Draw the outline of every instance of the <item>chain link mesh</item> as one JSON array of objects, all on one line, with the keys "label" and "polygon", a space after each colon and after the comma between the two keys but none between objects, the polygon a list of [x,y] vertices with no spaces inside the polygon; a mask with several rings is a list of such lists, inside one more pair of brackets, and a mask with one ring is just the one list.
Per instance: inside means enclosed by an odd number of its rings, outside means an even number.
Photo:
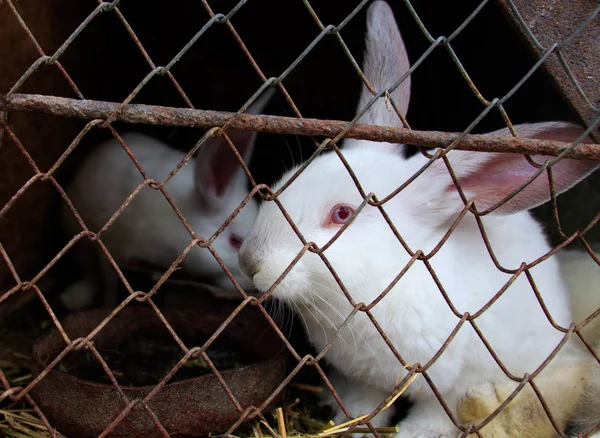
[{"label": "chain link mesh", "polygon": [[[207,0],[199,1],[210,18],[199,25],[194,34],[167,63],[157,63],[142,43],[120,7],[127,1],[101,1],[55,50],[45,51],[20,11],[22,6],[12,0],[0,0],[0,7],[8,11],[37,53],[35,59],[0,99],[0,143],[12,142],[26,161],[31,175],[0,209],[0,219],[5,218],[31,189],[40,184],[50,184],[67,204],[82,229],[37,272],[31,273],[15,263],[4,242],[0,242],[0,253],[12,284],[0,297],[0,307],[26,294],[39,302],[64,341],[65,347],[38,375],[25,385],[14,383],[4,370],[0,369],[0,403],[26,401],[49,431],[55,428],[30,393],[70,351],[86,349],[92,353],[122,398],[123,411],[111,420],[101,436],[111,434],[135,406],[143,406],[160,434],[170,436],[167,430],[151,409],[151,402],[189,360],[203,358],[238,412],[238,420],[230,424],[227,433],[235,433],[244,421],[255,418],[266,420],[267,409],[289,383],[305,368],[313,368],[346,414],[350,416],[327,377],[322,360],[336,338],[315,354],[304,354],[291,342],[265,306],[270,294],[307,251],[317,254],[327,266],[354,309],[338,329],[339,334],[359,312],[365,314],[408,373],[372,414],[350,424],[344,437],[364,425],[378,435],[370,420],[396,398],[418,375],[422,375],[462,435],[486,436],[480,430],[497,416],[525,387],[533,390],[558,435],[566,436],[533,379],[539,374],[559,351],[569,337],[580,336],[596,361],[600,362],[599,352],[578,332],[597,316],[599,309],[579,324],[564,327],[554,322],[529,270],[573,242],[578,241],[583,244],[595,262],[599,262],[585,235],[600,219],[599,211],[585,229],[563,235],[559,246],[537,260],[514,269],[503,266],[497,260],[480,218],[490,211],[475,211],[472,202],[468,202],[442,241],[428,254],[410,248],[384,211],[385,204],[404,187],[381,200],[365,191],[337,145],[347,137],[439,147],[432,157],[445,160],[452,175],[452,169],[444,154],[453,149],[545,153],[559,158],[600,159],[597,146],[566,145],[545,140],[532,140],[517,138],[500,140],[471,134],[486,116],[496,110],[514,133],[506,104],[543,65],[551,56],[559,56],[562,67],[595,117],[584,135],[593,135],[600,123],[599,104],[587,96],[561,52],[579,35],[597,23],[600,6],[594,6],[589,14],[566,39],[544,46],[536,40],[514,2],[502,1],[517,15],[521,29],[537,42],[539,60],[501,97],[489,98],[477,86],[453,48],[454,42],[482,11],[493,6],[487,1],[479,2],[465,20],[447,36],[431,34],[410,1],[404,1],[404,6],[428,42],[428,46],[405,75],[419,76],[420,67],[433,52],[445,51],[483,109],[462,132],[454,134],[390,128],[382,129],[357,124],[360,118],[377,99],[386,97],[404,78],[388,90],[373,89],[341,33],[367,6],[368,0],[361,1],[337,24],[327,24],[308,0],[301,1],[319,32],[278,76],[269,77],[236,29],[236,21],[251,2],[243,0],[224,10]],[[343,226],[327,245],[320,247],[305,239],[277,197],[326,149],[333,149],[354,180],[363,199],[359,211],[367,205],[379,208],[395,235],[411,256],[410,262],[372,303],[355,302],[327,259],[325,251],[347,227]],[[440,292],[457,319],[456,326],[437,353],[426,364],[409,364],[395,347],[379,324],[372,311],[413,264],[421,260],[434,280],[438,276],[429,262],[466,214],[474,214],[490,255],[498,269],[512,275],[510,281],[475,315],[459,312],[437,279]],[[269,292],[259,297],[249,294],[239,284],[212,244],[254,196],[276,204],[303,243],[301,251]],[[129,281],[102,240],[103,235],[146,186],[162,193],[189,233],[189,243],[148,291],[137,290]],[[145,179],[98,232],[91,231],[72,204],[56,174],[89,134],[99,129],[108,130],[121,144]],[[291,356],[292,366],[287,376],[260,406],[242,406],[235,394],[207,354],[207,349],[242,311],[255,306],[276,333]],[[164,186],[208,139],[223,135],[253,186],[246,198],[212,236],[197,235]],[[156,314],[180,348],[182,356],[173,369],[141,399],[130,399],[95,344],[96,337],[119,313],[134,302],[145,303]],[[203,345],[186,345],[154,299],[194,246],[208,249],[235,286],[242,300]],[[118,275],[128,296],[85,337],[71,338],[45,293],[43,283],[48,274],[77,243],[87,239],[100,249]],[[507,377],[517,384],[516,389],[486,419],[472,424],[462,424],[446,403],[428,372],[465,324],[472,327]],[[523,376],[513,375],[502,362],[477,325],[477,318],[496,302],[517,278],[524,275],[551,325],[564,334],[563,340],[540,367]],[[134,43],[150,70],[119,103],[88,100],[60,60],[99,17],[110,14],[115,17]],[[225,27],[262,83],[237,113],[197,110],[176,77],[175,67],[197,43],[210,44],[211,32],[215,27]],[[335,40],[356,74],[374,96],[370,103],[349,122],[314,120],[298,121],[304,117],[284,83],[324,39]],[[275,133],[310,136],[317,150],[282,187],[275,191],[255,178],[229,138],[227,127]],[[161,181],[149,177],[115,127],[119,121],[159,125],[204,128],[209,130],[167,178]],[[48,158],[33,156],[12,125],[11,111],[41,112],[61,117],[81,118],[88,121],[52,164],[47,167]],[[165,77],[187,109],[131,104],[156,77]],[[278,88],[295,117],[243,115],[247,109],[267,87]],[[27,86],[41,70],[52,67],[57,69],[73,97],[62,97],[26,92]],[[556,196],[551,183],[554,218],[559,218]],[[547,172],[552,182],[551,166],[540,165],[538,173]],[[408,126],[406,119],[391,102],[403,123]]]}]

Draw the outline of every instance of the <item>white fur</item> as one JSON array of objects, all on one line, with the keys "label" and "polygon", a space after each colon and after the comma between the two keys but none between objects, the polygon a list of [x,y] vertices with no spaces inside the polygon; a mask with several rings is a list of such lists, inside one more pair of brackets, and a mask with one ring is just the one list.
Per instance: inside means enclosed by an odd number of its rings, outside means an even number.
[{"label": "white fur", "polygon": [[[460,321],[445,301],[435,281],[423,262],[418,260],[371,312],[398,352],[409,363],[426,364],[441,347]],[[377,208],[367,205],[324,254],[355,302],[369,304],[379,296],[411,259]],[[543,312],[524,273],[475,322],[509,371],[518,376],[534,371],[561,341],[562,333],[554,329]],[[359,311],[335,340],[325,357],[346,379],[333,380],[354,416],[371,412],[377,399],[382,402],[406,371],[365,313]],[[466,215],[439,251],[429,261],[446,293],[458,312],[477,313],[512,277],[495,268],[472,214]],[[363,200],[345,167],[334,153],[318,156],[278,198],[306,241],[325,246],[341,227],[326,223],[331,209],[340,203],[357,207]],[[439,160],[383,207],[409,248],[429,253],[440,242],[463,206],[443,163]],[[330,341],[353,308],[319,255],[307,251],[274,291],[273,296],[289,303],[303,319],[311,342],[319,351]],[[259,290],[266,293],[302,249],[302,243],[274,202],[262,204],[255,224],[240,250],[240,264]],[[456,413],[458,401],[472,388],[485,382],[500,383],[509,382],[469,323],[465,323],[439,359],[427,370],[451,411]],[[508,214],[489,214],[482,219],[490,243],[501,266],[515,270],[524,262],[531,262],[550,250],[541,228],[524,209],[543,201],[549,190],[537,181],[538,186],[511,200]],[[420,155],[405,161],[395,145],[349,140],[342,152],[365,192],[383,199],[420,169],[428,161]],[[520,166],[522,157],[503,155],[452,151],[448,156],[458,177],[464,181],[466,191],[480,209],[492,206],[499,194],[512,192],[504,187],[513,161]],[[416,402],[406,419],[399,424],[399,438],[454,437],[458,432],[421,376],[404,392]],[[553,257],[530,270],[550,314],[559,325],[568,326],[571,321],[568,296]],[[367,40],[399,30],[373,31],[382,26],[395,26],[388,5],[378,0],[369,7]],[[557,190],[563,191],[593,170],[592,165],[566,165]],[[557,122],[517,127],[520,132],[583,132],[567,123]],[[382,63],[398,58],[398,53],[371,54],[364,59]],[[298,170],[294,168],[283,176],[275,191]],[[568,343],[558,360],[576,347]],[[379,78],[376,82],[387,85],[395,82],[389,78]],[[388,75],[393,68],[374,69]],[[366,47],[388,47],[385,43]],[[396,79],[405,72],[396,70]]]},{"label": "white fur", "polygon": [[[248,195],[247,180],[233,153],[223,155],[223,148],[229,148],[222,138],[211,138],[199,149],[198,153],[165,184],[165,189],[198,237],[210,238]],[[193,240],[191,235],[161,192],[145,185],[101,238],[118,265],[135,260],[148,263],[166,270]],[[67,194],[91,231],[98,232],[143,181],[142,175],[118,141],[112,139],[100,145],[87,156],[67,190]],[[114,305],[118,278],[116,273],[98,247],[96,252],[80,251],[78,258],[86,272],[86,277],[68,288],[61,297],[66,306],[72,310],[89,305],[100,281],[104,283],[105,305]],[[158,140],[140,133],[126,133],[122,138],[149,177],[161,182],[183,160],[186,154],[171,148]],[[213,247],[241,285],[246,288],[250,283],[241,275],[237,257],[238,249],[228,241],[231,235],[244,237],[255,219],[258,209],[256,202],[250,201],[213,243]],[[210,251],[196,246],[186,255],[180,266],[186,272],[234,292],[234,286]],[[217,183],[209,174],[213,166],[223,165],[216,160],[235,160],[233,173],[222,193],[217,193],[214,187]],[[231,138],[245,143],[247,154],[241,153],[247,162],[251,154],[256,134],[232,129]],[[65,208],[62,215],[65,227],[72,235],[83,231],[70,210]],[[259,112],[273,93],[267,92],[247,112]]]},{"label": "white fur", "polygon": [[[600,424],[600,367],[596,362],[590,376],[585,393],[581,399],[573,422],[576,428],[580,431],[586,431],[596,427]],[[600,343],[596,342],[596,352],[600,352]],[[590,436],[594,437],[600,437],[600,432]]]},{"label": "white fur", "polygon": [[[562,250],[557,255],[560,262],[561,273],[568,287],[572,298],[571,307],[574,323],[580,323],[600,308],[600,267],[586,250]],[[574,422],[582,431],[588,430],[600,423],[600,366],[595,363],[586,391],[581,401]],[[582,333],[587,341],[596,348],[596,353],[600,354],[600,317],[596,317],[583,328]],[[600,436],[600,433],[592,435]]]},{"label": "white fur", "polygon": [[[580,250],[562,250],[557,255],[560,262],[561,273],[569,289],[572,299],[571,309],[573,316],[574,322],[579,323],[596,311],[600,306],[600,267],[587,251]],[[586,326],[584,332],[590,332],[594,338],[598,336],[600,329],[600,318],[596,318]]]}]

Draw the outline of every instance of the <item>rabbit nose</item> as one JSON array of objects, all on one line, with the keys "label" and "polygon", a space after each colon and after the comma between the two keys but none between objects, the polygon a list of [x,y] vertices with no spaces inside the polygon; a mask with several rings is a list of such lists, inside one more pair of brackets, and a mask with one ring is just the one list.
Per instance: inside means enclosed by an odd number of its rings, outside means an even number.
[{"label": "rabbit nose", "polygon": [[244,274],[248,276],[251,279],[253,279],[254,275],[258,273],[261,269],[258,257],[252,254],[247,251],[240,252],[239,260],[240,266]]}]

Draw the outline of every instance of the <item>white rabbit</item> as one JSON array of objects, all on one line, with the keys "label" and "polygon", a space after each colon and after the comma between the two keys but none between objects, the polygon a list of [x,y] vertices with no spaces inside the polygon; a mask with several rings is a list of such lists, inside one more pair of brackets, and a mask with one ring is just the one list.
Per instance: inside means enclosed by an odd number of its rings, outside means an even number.
[{"label": "white rabbit", "polygon": [[[491,259],[473,215],[468,212],[438,251],[426,263],[418,259],[370,311],[393,346],[408,364],[428,364],[460,322],[440,291],[439,283],[458,312],[475,314],[511,280],[512,275],[499,270]],[[305,240],[323,248],[351,217],[352,222],[323,253],[354,301],[369,305],[393,282],[412,259],[377,208],[367,204],[356,216],[352,216],[363,200],[347,170],[335,153],[325,153],[315,159],[278,197]],[[393,391],[397,380],[407,373],[366,313],[358,311],[332,343],[324,358],[339,372],[333,384],[353,416],[369,413]],[[563,333],[553,328],[545,315],[524,272],[517,277],[496,302],[474,321],[509,371],[518,377],[535,370],[562,340]],[[464,207],[443,160],[437,160],[382,207],[410,249],[428,254],[438,245]],[[303,319],[310,339],[318,351],[326,347],[353,309],[332,273],[319,255],[307,250],[273,291],[273,296],[290,304]],[[547,201],[550,191],[545,173],[493,212],[481,218],[492,249],[500,265],[513,270],[540,257],[550,250],[540,226],[526,210]],[[438,359],[426,371],[455,417],[459,401],[469,389],[485,383],[510,383],[468,321],[464,323]],[[303,248],[301,241],[273,201],[262,204],[258,217],[240,250],[240,265],[259,291],[268,291]],[[526,181],[536,171],[521,154],[467,152],[455,150],[447,155],[466,195],[481,212],[495,205]],[[398,145],[348,139],[342,152],[366,193],[374,193],[381,201],[419,171],[428,161],[420,154],[405,160]],[[386,2],[376,1],[368,9],[364,74],[378,91],[392,86],[410,67],[392,12]],[[453,437],[459,432],[421,375],[404,393],[415,402],[407,417],[399,424],[398,438]],[[560,276],[556,259],[551,258],[529,269],[546,307],[556,322],[566,328],[571,322],[567,292]],[[584,130],[567,122],[552,122],[516,126],[520,136],[574,141]],[[596,169],[596,163],[564,159],[553,166],[554,187],[559,194]],[[360,121],[401,127],[400,120],[380,98]],[[390,95],[404,114],[408,106],[409,88],[407,80]],[[568,342],[556,359],[568,365],[570,354],[579,346]],[[274,187],[276,191],[297,171],[298,167],[286,173]],[[374,420],[376,424],[389,422],[389,408]],[[364,86],[359,109],[372,98]],[[493,133],[509,135],[507,128]],[[345,421],[341,411],[335,421]]]},{"label": "white rabbit", "polygon": [[[199,237],[210,238],[233,212],[249,193],[246,175],[226,141],[221,135],[207,140],[187,166],[183,166],[166,184],[165,188],[191,227]],[[104,234],[100,238],[119,265],[134,260],[146,262],[166,270],[190,243],[192,237],[161,192],[145,186]],[[87,156],[67,190],[67,194],[91,231],[99,231],[144,179],[118,140],[111,139],[98,147]],[[114,305],[118,276],[99,247],[95,253],[80,254],[86,274],[84,279],[68,288],[61,296],[63,302],[70,310],[89,306],[99,282],[104,282],[105,305]],[[161,181],[182,161],[186,154],[142,133],[126,133],[123,139],[150,178]],[[237,256],[242,240],[256,218],[258,208],[255,201],[250,201],[213,243],[213,247],[243,287],[248,283],[240,274]],[[193,247],[179,266],[186,272],[210,280],[220,287],[233,290],[234,286],[208,249]],[[247,164],[251,156],[256,136],[254,132],[231,129],[226,132]],[[68,232],[75,234],[83,231],[66,205],[63,211],[63,222]],[[273,93],[269,89],[250,107],[247,113],[259,113]],[[103,278],[97,278],[98,270]]]}]

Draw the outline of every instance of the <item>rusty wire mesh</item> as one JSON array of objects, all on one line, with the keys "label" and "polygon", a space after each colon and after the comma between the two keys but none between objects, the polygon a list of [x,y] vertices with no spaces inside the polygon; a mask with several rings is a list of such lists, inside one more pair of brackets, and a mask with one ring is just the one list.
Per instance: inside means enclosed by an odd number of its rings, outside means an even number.
[{"label": "rusty wire mesh", "polygon": [[[585,229],[562,235],[562,241],[552,252],[515,270],[504,267],[497,261],[480,218],[489,211],[477,212],[469,201],[442,242],[429,254],[409,248],[385,213],[385,203],[399,191],[381,200],[361,190],[360,181],[355,181],[364,201],[361,207],[369,205],[379,208],[399,240],[411,255],[411,262],[372,303],[355,302],[328,261],[324,251],[331,242],[320,248],[304,238],[277,198],[296,177],[275,192],[255,179],[227,135],[227,127],[265,132],[327,137],[323,140],[313,139],[318,151],[299,168],[298,175],[327,147],[337,153],[351,175],[356,178],[337,146],[345,138],[357,138],[441,148],[434,157],[447,161],[443,154],[452,149],[531,153],[542,153],[562,158],[600,159],[599,147],[518,138],[502,139],[470,135],[471,131],[491,112],[497,109],[506,125],[513,126],[504,105],[550,57],[557,55],[565,72],[587,106],[585,113],[596,118],[588,121],[587,135],[596,135],[600,120],[598,102],[588,98],[562,55],[576,37],[597,23],[600,6],[590,7],[591,12],[566,39],[544,46],[538,43],[539,59],[503,97],[489,98],[479,90],[453,49],[452,43],[490,2],[482,0],[449,36],[435,36],[430,33],[409,1],[403,3],[428,41],[428,47],[407,74],[418,75],[418,68],[433,51],[445,50],[483,108],[463,132],[455,134],[358,125],[361,112],[350,122],[305,119],[283,83],[324,37],[336,40],[358,76],[374,95],[370,104],[389,95],[389,90],[373,90],[340,33],[356,15],[367,7],[368,0],[357,2],[354,9],[340,23],[326,25],[308,1],[302,2],[320,32],[279,76],[267,77],[234,27],[235,17],[249,2],[242,0],[231,9],[218,12],[205,0],[200,2],[210,17],[176,55],[162,66],[154,61],[120,9],[121,1],[105,2],[98,0],[97,6],[55,51],[46,53],[21,15],[19,4],[10,0],[2,0],[0,7],[7,8],[37,52],[37,58],[0,99],[0,142],[13,141],[34,174],[10,198],[0,211],[1,220],[33,186],[48,181],[69,206],[82,229],[42,269],[32,275],[21,273],[0,241],[0,252],[14,284],[0,296],[0,305],[26,293],[38,298],[67,346],[42,372],[24,387],[12,384],[0,369],[1,400],[27,401],[48,429],[53,431],[53,426],[31,396],[31,391],[73,349],[87,349],[94,354],[123,400],[123,410],[100,435],[105,436],[112,432],[135,406],[142,405],[162,435],[169,435],[150,407],[151,401],[187,361],[201,356],[208,364],[240,415],[226,433],[233,433],[245,421],[256,417],[265,419],[266,409],[303,367],[314,367],[346,414],[350,417],[327,377],[321,361],[336,338],[330,339],[326,347],[315,355],[298,352],[265,308],[265,300],[306,252],[318,254],[329,269],[354,309],[338,331],[343,330],[360,311],[366,314],[399,361],[410,371],[372,414],[352,424],[344,434],[349,435],[357,426],[365,424],[377,435],[370,420],[418,374],[423,376],[462,435],[476,433],[500,413],[527,384],[535,391],[558,435],[565,436],[533,381],[567,340],[598,315],[599,309],[577,326],[561,327],[545,312],[552,326],[565,335],[552,356],[537,369],[524,376],[513,376],[496,355],[475,320],[493,304],[519,275],[525,275],[543,308],[543,299],[529,270],[572,242],[579,240],[598,263],[585,235],[600,219],[599,211]],[[438,352],[425,364],[410,364],[395,349],[371,311],[409,268],[419,259],[436,279],[436,275],[429,261],[466,214],[474,214],[486,245],[497,268],[512,275],[511,281],[483,308],[474,315],[459,312],[439,284],[440,292],[457,318],[457,325]],[[164,182],[149,178],[113,125],[117,121],[135,123],[204,128],[209,130],[174,171],[183,166],[211,135],[222,135],[236,155],[253,187],[247,197],[213,235],[197,236],[164,187],[171,175]],[[129,282],[102,241],[102,237],[141,189],[147,186],[162,193],[189,232],[189,244],[148,292],[136,290]],[[268,293],[257,298],[242,288],[213,247],[213,242],[256,194],[264,201],[277,204],[305,246]],[[55,174],[88,133],[99,128],[107,129],[123,145],[145,180],[98,233],[90,231],[71,203]],[[242,406],[206,353],[208,347],[243,309],[250,306],[256,306],[281,339],[294,360],[293,369],[260,406]],[[141,400],[128,398],[94,344],[94,338],[113,318],[133,301],[144,302],[155,312],[181,348],[182,357],[175,367]],[[76,243],[86,239],[94,242],[110,262],[129,294],[88,336],[74,339],[69,338],[40,285],[47,274]],[[242,299],[240,303],[204,345],[185,345],[155,302],[155,296],[195,245],[209,249],[235,286]],[[446,404],[427,372],[449,345],[460,328],[466,323],[472,326],[509,379],[518,383],[517,389],[488,418],[477,424],[462,425]],[[115,14],[151,70],[120,103],[87,100],[61,62],[61,58],[82,32],[102,14]],[[173,68],[199,40],[206,39],[210,28],[225,26],[263,83],[236,113],[197,110],[173,73]],[[7,114],[14,111],[43,113],[64,117],[79,118],[89,121],[45,172],[15,131]],[[165,75],[187,109],[131,104],[152,79]],[[26,84],[40,69],[54,65],[71,90],[72,98],[20,92]],[[243,115],[247,108],[268,87],[278,88],[296,117]],[[518,4],[509,0],[503,2],[513,13],[523,30],[529,25],[517,14]],[[558,220],[556,196],[552,187],[554,217]],[[598,353],[584,340],[595,360],[600,361]],[[539,171],[551,174],[547,162]],[[332,241],[348,227],[344,226]]]}]

